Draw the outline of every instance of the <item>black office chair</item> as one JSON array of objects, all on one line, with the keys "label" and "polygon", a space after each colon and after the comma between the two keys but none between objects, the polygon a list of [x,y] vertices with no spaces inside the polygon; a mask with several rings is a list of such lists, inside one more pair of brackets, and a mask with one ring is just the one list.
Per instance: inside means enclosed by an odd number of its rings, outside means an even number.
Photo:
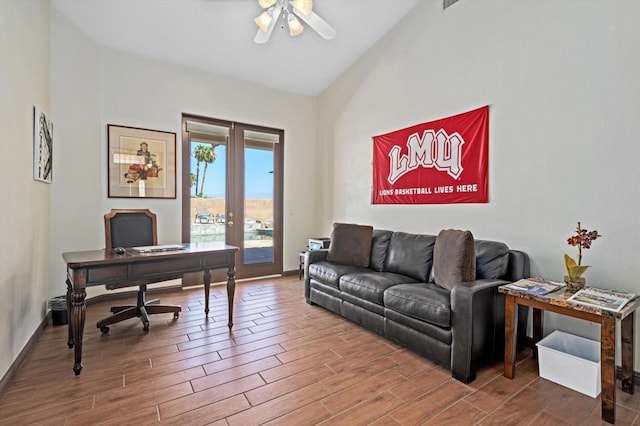
[{"label": "black office chair", "polygon": [[[156,215],[147,209],[131,209],[125,210],[113,209],[108,213],[104,215],[105,229],[106,250],[113,252],[117,248],[127,248],[141,246],[157,245],[157,228]],[[149,320],[148,315],[162,313],[174,313],[174,319],[178,319],[181,306],[175,305],[160,305],[159,300],[145,301],[146,285],[157,281],[150,280],[133,284],[139,284],[139,289],[137,295],[137,305],[111,307],[111,312],[115,314],[97,322],[97,326],[104,334],[109,332],[109,325],[128,319],[136,317],[140,317],[145,332],[149,331]],[[126,283],[110,284],[106,286],[109,290],[132,285],[131,281]]]}]

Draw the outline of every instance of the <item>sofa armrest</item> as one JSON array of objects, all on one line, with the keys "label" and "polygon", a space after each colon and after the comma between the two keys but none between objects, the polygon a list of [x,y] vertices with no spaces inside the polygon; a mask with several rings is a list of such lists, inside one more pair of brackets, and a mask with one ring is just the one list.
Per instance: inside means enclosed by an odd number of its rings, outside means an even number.
[{"label": "sofa armrest", "polygon": [[304,268],[304,286],[305,298],[309,304],[310,289],[309,266],[314,263],[326,260],[328,253],[328,249],[322,249],[318,250],[311,250],[305,252]]},{"label": "sofa armrest", "polygon": [[452,332],[451,369],[453,377],[467,384],[475,378],[477,369],[484,363],[497,359],[502,355],[504,340],[504,295],[499,293],[497,289],[500,285],[508,284],[508,281],[491,279],[483,279],[457,284],[451,292],[451,316]]},{"label": "sofa armrest", "polygon": [[502,277],[512,282],[518,281],[520,279],[525,278],[530,276],[530,262],[528,254],[522,251],[516,250],[509,250],[509,264],[506,277]]}]

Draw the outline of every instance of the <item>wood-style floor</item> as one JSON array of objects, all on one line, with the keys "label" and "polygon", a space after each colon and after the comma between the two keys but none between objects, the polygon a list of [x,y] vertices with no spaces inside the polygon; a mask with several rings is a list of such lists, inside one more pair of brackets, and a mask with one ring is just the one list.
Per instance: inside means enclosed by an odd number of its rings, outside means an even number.
[{"label": "wood-style floor", "polygon": [[[593,399],[540,378],[529,352],[520,353],[514,381],[502,377],[502,363],[483,369],[469,386],[451,378],[450,372],[319,307],[305,304],[302,284],[296,276],[247,282],[237,284],[233,332],[228,331],[225,287],[212,288],[212,316],[205,318],[203,310],[203,292],[201,288],[162,295],[163,303],[181,303],[184,312],[174,322],[171,313],[151,316],[151,331],[145,335],[137,318],[112,326],[109,334],[104,336],[94,327],[97,320],[109,314],[110,301],[87,307],[82,374],[76,378],[72,371],[73,351],[67,348],[67,327],[47,327],[0,399],[0,425],[143,425],[161,423],[180,425],[244,425],[271,424],[294,425],[360,425],[472,424],[565,425],[605,424],[600,421],[600,398]],[[633,396],[617,391],[617,425],[640,425],[640,388]]]}]

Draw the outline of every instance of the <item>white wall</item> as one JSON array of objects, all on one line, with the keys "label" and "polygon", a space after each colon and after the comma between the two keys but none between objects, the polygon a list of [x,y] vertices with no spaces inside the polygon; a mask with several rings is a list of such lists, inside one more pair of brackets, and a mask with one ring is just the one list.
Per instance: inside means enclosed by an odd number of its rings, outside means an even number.
[{"label": "white wall", "polygon": [[33,180],[33,107],[38,104],[54,122],[54,153],[58,141],[56,117],[52,113],[50,102],[49,23],[49,1],[2,0],[0,4],[0,179],[0,198],[2,202],[0,228],[0,378],[3,377],[44,318],[49,291],[50,196],[51,185]]},{"label": "white wall", "polygon": [[[510,1],[486,0],[461,1],[443,12],[441,1],[424,1],[318,98],[318,171],[328,171],[332,179],[317,180],[323,208],[318,227],[327,235],[334,220],[371,224],[379,228],[436,234],[442,228],[470,229],[478,239],[496,239],[529,253],[533,274],[562,280],[564,252],[575,256],[576,249],[565,244],[579,220],[589,229],[596,229],[604,236],[584,253],[583,264],[593,265],[585,275],[590,285],[630,292],[640,293],[635,266],[639,254],[640,240],[636,219],[640,206],[640,181],[636,163],[640,153],[640,101],[640,29],[640,1],[611,0]],[[372,136],[473,109],[486,104],[490,105],[489,204],[391,206],[371,205],[372,159]],[[551,314],[545,316],[547,330],[558,328],[599,339],[599,326]],[[636,351],[635,370],[640,370],[640,351]],[[640,342],[640,327],[636,319],[636,342]]]},{"label": "white wall", "polygon": [[[66,251],[104,247],[103,215],[112,208],[149,208],[158,215],[159,244],[181,242],[181,183],[178,177],[176,200],[107,198],[107,123],[175,132],[177,136],[177,174],[181,176],[181,113],[188,113],[284,129],[285,133],[284,188],[284,270],[296,270],[298,266],[298,251],[306,246],[306,238],[314,233],[313,221],[308,216],[313,213],[314,195],[305,188],[306,175],[315,173],[314,160],[300,161],[315,145],[316,98],[291,94],[251,84],[232,78],[223,77],[98,46],[54,9],[52,21],[52,91],[64,147],[64,157],[59,157],[65,170],[55,178],[55,194],[52,200],[53,214],[53,248],[51,252],[51,274],[52,288],[64,290],[65,266],[59,254]],[[97,287],[87,289],[88,298],[105,291]]]},{"label": "white wall", "polygon": [[106,131],[102,126],[102,56],[100,47],[82,33],[57,11],[52,8],[51,17],[51,88],[52,108],[57,119],[54,165],[55,177],[52,184],[51,217],[51,296],[66,294],[65,280],[66,276],[65,266],[61,256],[62,252],[93,249],[104,247],[104,227],[100,219],[105,214],[100,201],[104,193],[102,186],[106,160],[101,141]]}]

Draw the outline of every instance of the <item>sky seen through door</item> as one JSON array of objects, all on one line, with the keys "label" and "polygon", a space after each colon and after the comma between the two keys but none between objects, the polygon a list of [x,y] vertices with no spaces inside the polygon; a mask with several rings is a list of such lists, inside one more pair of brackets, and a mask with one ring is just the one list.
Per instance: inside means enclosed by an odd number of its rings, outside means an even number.
[{"label": "sky seen through door", "polygon": [[[245,158],[246,178],[250,185],[247,185],[245,199],[273,199],[273,151],[254,149],[245,149]],[[210,198],[225,198],[225,171],[226,145],[219,145],[214,148],[217,157],[214,162],[208,165],[204,185],[203,196]],[[199,143],[192,143],[191,168],[192,173],[196,172],[197,162],[193,155],[193,150]],[[204,167],[204,163],[200,163],[200,180],[197,185],[199,192]],[[195,188],[191,186],[191,195],[195,194]]]}]

